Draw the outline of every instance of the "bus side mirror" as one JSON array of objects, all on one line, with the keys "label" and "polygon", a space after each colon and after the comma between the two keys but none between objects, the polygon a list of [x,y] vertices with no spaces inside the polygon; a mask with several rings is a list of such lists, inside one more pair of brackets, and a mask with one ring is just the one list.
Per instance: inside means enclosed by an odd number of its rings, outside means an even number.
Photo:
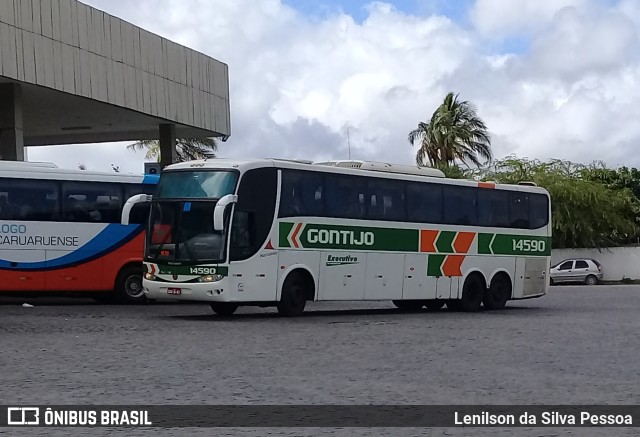
[{"label": "bus side mirror", "polygon": [[129,223],[130,214],[131,210],[135,204],[140,203],[147,202],[151,202],[153,196],[145,194],[139,194],[131,197],[125,202],[122,213],[121,220],[121,225],[128,225]]},{"label": "bus side mirror", "polygon": [[237,195],[228,194],[222,197],[217,203],[214,209],[213,216],[213,223],[215,231],[224,231],[224,213],[226,208],[229,204],[236,203],[238,199]]}]

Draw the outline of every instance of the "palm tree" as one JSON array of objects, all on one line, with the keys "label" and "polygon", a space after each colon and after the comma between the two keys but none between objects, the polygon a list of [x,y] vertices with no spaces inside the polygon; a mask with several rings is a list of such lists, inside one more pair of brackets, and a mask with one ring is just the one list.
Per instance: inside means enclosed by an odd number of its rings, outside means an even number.
[{"label": "palm tree", "polygon": [[416,161],[419,166],[424,166],[428,164],[433,167],[448,167],[457,159],[468,165],[467,160],[477,166],[491,161],[492,155],[490,140],[486,125],[477,114],[474,106],[468,102],[458,100],[458,95],[451,92],[446,95],[443,102],[434,112],[429,122],[419,122],[417,128],[411,131],[407,137],[411,145],[420,145],[416,155]]},{"label": "palm tree", "polygon": [[[217,150],[217,139],[210,137],[205,138],[187,139],[176,139],[176,149],[178,160],[180,162],[214,157]],[[160,147],[159,140],[141,140],[129,145],[126,148],[133,151],[147,149],[145,159],[153,159],[160,163]]]}]

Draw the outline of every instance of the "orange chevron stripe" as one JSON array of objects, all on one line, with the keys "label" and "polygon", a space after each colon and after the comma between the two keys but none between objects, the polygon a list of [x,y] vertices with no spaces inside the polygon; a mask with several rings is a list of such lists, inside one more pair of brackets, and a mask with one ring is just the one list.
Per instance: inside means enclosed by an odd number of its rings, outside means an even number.
[{"label": "orange chevron stripe", "polygon": [[429,252],[433,253],[437,252],[435,245],[435,242],[439,231],[433,230],[421,230],[420,235],[420,252]]},{"label": "orange chevron stripe", "polygon": [[495,187],[495,183],[489,182],[478,182],[478,186],[479,188],[483,188],[494,189]]},{"label": "orange chevron stripe", "polygon": [[295,248],[299,248],[299,242],[297,239],[297,237],[301,227],[302,227],[302,223],[298,223],[292,235],[291,239],[293,243]]},{"label": "orange chevron stripe", "polygon": [[474,239],[476,234],[472,232],[458,232],[453,244],[454,249],[456,253],[467,253]]},{"label": "orange chevron stripe", "polygon": [[461,265],[465,258],[465,255],[448,255],[445,260],[442,267],[442,271],[445,276],[462,276]]}]

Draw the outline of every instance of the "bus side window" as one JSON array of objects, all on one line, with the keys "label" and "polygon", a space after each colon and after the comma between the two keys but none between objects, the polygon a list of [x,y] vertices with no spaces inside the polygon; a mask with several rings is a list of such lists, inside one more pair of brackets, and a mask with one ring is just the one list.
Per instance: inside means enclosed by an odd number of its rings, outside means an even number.
[{"label": "bus side window", "polygon": [[34,221],[39,221],[56,220],[58,212],[58,186],[56,182],[43,180],[15,179],[4,179],[0,181],[0,193],[5,193],[4,200],[0,200],[0,214],[3,219]]},{"label": "bus side window", "polygon": [[408,182],[407,189],[407,209],[408,219],[410,222],[427,223],[443,223],[443,203],[442,186],[437,184],[414,182]]},{"label": "bus side window", "polygon": [[282,170],[282,182],[280,204],[279,217],[310,216],[322,216],[324,211],[323,198],[323,180],[322,175],[313,172],[303,171]]},{"label": "bus side window", "polygon": [[326,200],[326,215],[330,217],[338,217],[356,219],[360,219],[365,218],[366,212],[365,202],[366,192],[366,178],[328,174],[327,173],[325,181],[327,199]]},{"label": "bus side window", "polygon": [[504,190],[488,189],[478,188],[478,225],[490,227],[509,227],[510,222],[509,211],[509,192]]},{"label": "bus side window", "polygon": [[547,196],[541,194],[533,193],[529,195],[529,206],[530,220],[529,224],[531,229],[538,229],[548,224],[549,220],[549,205]]},{"label": "bus side window", "polygon": [[368,210],[367,214],[368,218],[373,220],[402,221],[406,221],[406,208],[404,182],[385,179],[368,179],[368,200],[367,204]]},{"label": "bus side window", "polygon": [[443,188],[444,196],[444,220],[446,224],[465,225],[473,226],[477,224],[477,194],[476,189],[471,187],[450,185]]},{"label": "bus side window", "polygon": [[513,228],[518,228],[529,229],[529,198],[528,193],[514,192],[510,192],[510,226]]},{"label": "bus side window", "polygon": [[238,201],[234,208],[234,213],[231,228],[230,252],[229,256],[231,261],[243,260],[252,256],[264,246],[271,230],[275,211],[277,184],[277,170],[273,168],[261,168],[247,171],[241,178],[238,190]]},{"label": "bus side window", "polygon": [[65,220],[75,222],[86,222],[119,223],[121,215],[122,205],[121,191],[119,186],[116,184],[96,182],[63,182],[63,212]]},{"label": "bus side window", "polygon": [[280,201],[279,217],[292,217],[304,215],[303,206],[301,195],[302,175],[296,171],[283,170],[282,173],[281,196]]}]

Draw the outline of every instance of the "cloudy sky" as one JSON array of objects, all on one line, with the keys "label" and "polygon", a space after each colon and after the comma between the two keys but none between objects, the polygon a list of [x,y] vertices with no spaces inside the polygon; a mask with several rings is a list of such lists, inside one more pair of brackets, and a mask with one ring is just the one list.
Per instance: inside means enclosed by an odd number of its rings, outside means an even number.
[{"label": "cloudy sky", "polygon": [[[414,163],[415,150],[407,143],[407,133],[428,118],[447,92],[452,91],[475,104],[489,128],[496,157],[512,154],[532,158],[559,158],[582,162],[602,159],[610,165],[640,165],[640,0],[400,0],[384,2],[344,0],[84,0],[88,4],[229,64],[232,137],[220,146],[219,157],[276,157],[314,159],[347,159],[349,142],[352,158],[403,163]],[[94,170],[109,170],[112,163],[127,172],[142,172],[144,154],[125,151],[126,142],[85,146],[29,147],[28,160],[49,160],[67,168],[82,162]]]}]

